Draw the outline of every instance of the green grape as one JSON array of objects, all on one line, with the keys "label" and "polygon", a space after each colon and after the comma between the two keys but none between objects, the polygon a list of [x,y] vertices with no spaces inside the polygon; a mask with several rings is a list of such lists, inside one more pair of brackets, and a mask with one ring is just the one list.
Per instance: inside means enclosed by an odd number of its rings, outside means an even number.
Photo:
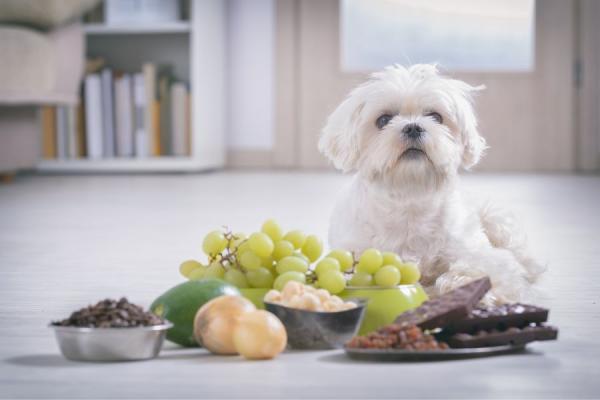
[{"label": "green grape", "polygon": [[361,264],[357,264],[356,267],[355,272],[361,272],[367,274],[372,275],[369,269],[365,267],[365,266]]},{"label": "green grape", "polygon": [[366,286],[371,286],[373,283],[373,277],[371,274],[364,272],[357,272],[353,274],[353,275],[349,282],[348,282],[350,286],[359,286],[357,287]]},{"label": "green grape", "polygon": [[399,268],[403,263],[401,259],[398,254],[391,252],[383,252],[382,255],[383,258],[382,265],[393,265]]},{"label": "green grape", "polygon": [[205,236],[202,247],[205,253],[210,256],[214,256],[222,252],[226,248],[227,244],[227,240],[223,232],[219,231],[212,231]]},{"label": "green grape", "polygon": [[223,266],[218,262],[212,262],[206,269],[204,274],[204,278],[213,278],[222,279],[224,278],[225,270]]},{"label": "green grape", "polygon": [[384,287],[393,287],[399,284],[401,277],[399,270],[393,265],[386,265],[382,267],[375,273],[374,278],[376,285]]},{"label": "green grape", "polygon": [[241,266],[248,270],[253,270],[261,267],[263,263],[261,258],[252,251],[243,252],[239,258],[239,262]]},{"label": "green grape", "polygon": [[188,277],[189,280],[199,280],[204,279],[206,272],[207,268],[203,266],[202,267],[194,268],[196,269],[192,270]]},{"label": "green grape", "polygon": [[266,234],[271,238],[274,243],[281,240],[283,236],[283,232],[281,228],[275,220],[269,219],[263,223],[262,228],[261,226],[261,231]]},{"label": "green grape", "polygon": [[273,286],[274,278],[273,274],[267,269],[262,267],[257,269],[248,271],[246,275],[247,280],[251,287],[256,288],[270,288]]},{"label": "green grape", "polygon": [[261,265],[264,267],[268,268],[272,265],[273,265],[274,260],[272,256],[268,256],[270,257],[261,258]]},{"label": "green grape", "polygon": [[270,237],[266,234],[261,232],[256,232],[251,234],[248,240],[250,248],[254,253],[260,257],[267,257],[271,255],[274,249],[274,244]]},{"label": "green grape", "polygon": [[296,271],[302,273],[306,273],[309,267],[308,263],[304,260],[298,257],[291,256],[287,256],[278,261],[276,266],[276,270],[278,274],[282,274],[289,271]]},{"label": "green grape", "polygon": [[371,248],[364,251],[361,255],[358,263],[357,270],[370,273],[371,274],[375,274],[382,265],[383,261],[383,257],[380,251],[373,248]]},{"label": "green grape", "polygon": [[401,284],[413,284],[418,282],[421,276],[420,271],[417,265],[410,263],[403,263],[400,267],[401,280]]},{"label": "green grape", "polygon": [[229,283],[239,288],[248,288],[249,284],[247,280],[246,276],[241,270],[231,268],[226,271],[224,275],[224,280]]},{"label": "green grape", "polygon": [[303,273],[295,271],[288,271],[278,276],[275,280],[273,284],[273,288],[277,290],[281,291],[285,285],[289,281],[296,281],[305,284],[306,282],[306,277]]},{"label": "green grape", "polygon": [[318,262],[315,268],[315,272],[319,277],[322,273],[333,270],[334,271],[340,271],[341,269],[339,261],[337,259],[329,257],[325,257]]},{"label": "green grape", "polygon": [[295,249],[299,249],[302,248],[305,242],[306,238],[305,234],[300,230],[294,230],[287,232],[283,238],[283,240],[290,241],[288,242],[292,243]]},{"label": "green grape", "polygon": [[232,251],[236,250],[240,245],[242,243],[247,239],[246,235],[244,233],[238,232],[240,233],[234,233],[232,239],[227,247]]},{"label": "green grape", "polygon": [[202,267],[201,263],[195,260],[186,260],[180,264],[179,270],[182,275],[187,278],[189,278],[190,273],[195,269]]},{"label": "green grape", "polygon": [[328,271],[321,274],[318,278],[318,282],[320,287],[328,291],[332,294],[337,294],[344,290],[346,286],[346,281],[343,274],[338,271]]},{"label": "green grape", "polygon": [[274,249],[272,254],[273,258],[277,261],[286,256],[291,256],[294,252],[294,247],[292,243],[285,240],[281,240],[274,243]]},{"label": "green grape", "polygon": [[263,259],[263,263],[261,267],[266,269],[270,271],[273,275],[275,275],[277,274],[276,269],[276,263],[274,262],[270,264],[266,263],[265,264]]},{"label": "green grape", "polygon": [[341,270],[346,271],[350,270],[353,266],[354,260],[351,252],[341,249],[334,249],[325,257],[330,257],[335,259],[340,263]]},{"label": "green grape", "polygon": [[240,243],[237,247],[237,256],[239,257],[244,253],[248,251],[251,251],[249,243],[247,239],[246,239]]},{"label": "green grape", "polygon": [[291,255],[294,257],[300,258],[301,259],[305,261],[306,261],[307,264],[310,264],[310,262],[309,258],[300,251],[293,251],[295,252]]},{"label": "green grape", "polygon": [[315,262],[322,254],[323,246],[322,241],[315,235],[308,235],[302,248],[302,253],[308,257],[311,262]]}]

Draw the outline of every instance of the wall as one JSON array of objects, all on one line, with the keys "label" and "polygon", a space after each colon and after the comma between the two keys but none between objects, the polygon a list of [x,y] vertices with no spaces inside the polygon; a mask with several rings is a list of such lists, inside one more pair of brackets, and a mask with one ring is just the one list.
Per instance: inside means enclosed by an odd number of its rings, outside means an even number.
[{"label": "wall", "polygon": [[274,89],[275,72],[274,57],[275,0],[229,0],[228,6],[229,80],[229,108],[227,112],[228,130],[228,147],[232,150],[271,150],[274,142],[274,112],[275,108]]}]

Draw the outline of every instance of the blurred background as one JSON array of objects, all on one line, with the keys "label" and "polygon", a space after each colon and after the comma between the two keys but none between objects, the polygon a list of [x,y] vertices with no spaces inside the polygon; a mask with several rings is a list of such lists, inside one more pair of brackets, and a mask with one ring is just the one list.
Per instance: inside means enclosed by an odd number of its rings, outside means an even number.
[{"label": "blurred background", "polygon": [[19,171],[74,173],[91,172],[197,172],[224,168],[327,169],[327,162],[316,150],[316,140],[327,116],[353,86],[365,79],[368,73],[388,65],[437,62],[444,72],[475,85],[487,86],[475,101],[482,132],[492,147],[476,171],[565,172],[596,172],[600,166],[600,30],[597,26],[600,4],[592,0],[327,0],[317,1],[305,0],[0,0],[0,171],[6,180]]}]

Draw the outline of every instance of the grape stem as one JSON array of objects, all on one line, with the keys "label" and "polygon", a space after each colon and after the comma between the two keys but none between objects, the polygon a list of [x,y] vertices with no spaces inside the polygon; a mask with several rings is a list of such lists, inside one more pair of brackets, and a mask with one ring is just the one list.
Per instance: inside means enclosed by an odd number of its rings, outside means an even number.
[{"label": "grape stem", "polygon": [[226,270],[238,266],[242,269],[241,265],[239,265],[237,258],[237,247],[246,241],[247,239],[243,241],[237,246],[235,250],[231,251],[231,245],[234,239],[235,240],[240,238],[236,236],[232,233],[227,226],[223,226],[224,231],[224,235],[227,241],[227,244],[223,252],[209,258],[210,263],[218,261],[221,266]]},{"label": "grape stem", "polygon": [[350,276],[351,276],[355,273],[357,264],[358,264],[358,259],[357,261],[356,255],[354,251],[351,251],[353,261],[352,266],[349,270],[345,271],[344,272],[345,275]]},{"label": "grape stem", "polygon": [[309,283],[314,283],[317,281],[317,277],[315,272],[311,269],[310,269],[305,273],[306,279],[306,283],[311,284]]}]

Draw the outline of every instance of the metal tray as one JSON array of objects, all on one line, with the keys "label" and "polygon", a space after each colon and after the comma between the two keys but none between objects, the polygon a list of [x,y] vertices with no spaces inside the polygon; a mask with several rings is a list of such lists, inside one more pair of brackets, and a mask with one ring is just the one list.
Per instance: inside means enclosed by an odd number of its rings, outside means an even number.
[{"label": "metal tray", "polygon": [[419,351],[394,349],[357,349],[344,347],[347,356],[355,360],[376,361],[400,362],[409,361],[436,361],[460,359],[477,358],[513,353],[524,351],[525,345],[509,345],[475,348],[467,348],[440,350]]}]

